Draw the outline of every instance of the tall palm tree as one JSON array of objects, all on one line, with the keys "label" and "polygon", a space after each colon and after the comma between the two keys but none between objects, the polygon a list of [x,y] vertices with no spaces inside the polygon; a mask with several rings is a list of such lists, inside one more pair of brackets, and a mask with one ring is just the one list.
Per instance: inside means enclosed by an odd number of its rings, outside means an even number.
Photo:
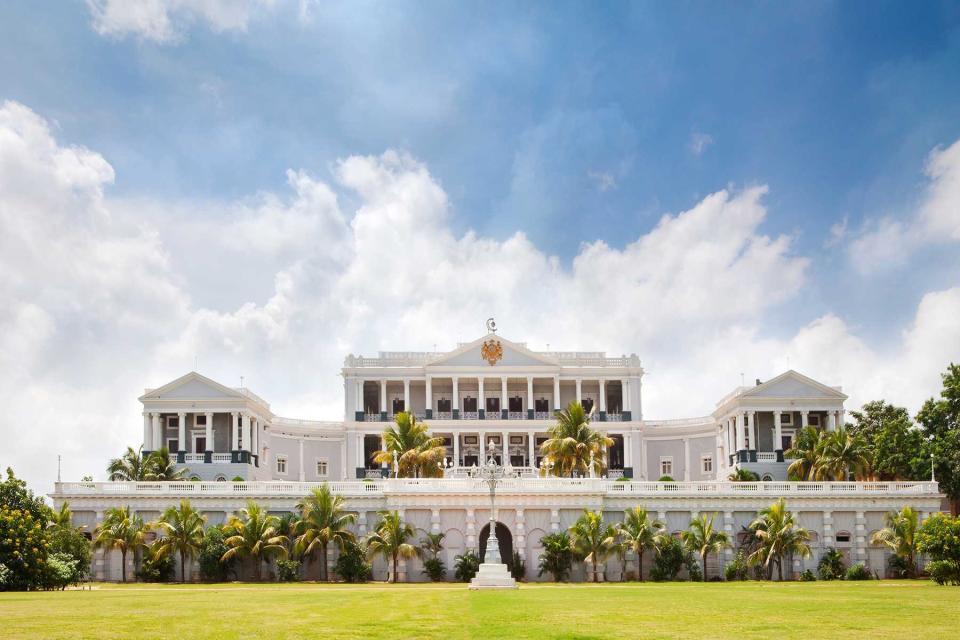
[{"label": "tall palm tree", "polygon": [[597,569],[598,562],[605,560],[612,551],[618,535],[617,530],[613,525],[603,523],[602,511],[585,511],[569,529],[572,547],[580,559],[592,564],[592,582],[598,582]]},{"label": "tall palm tree", "polygon": [[702,563],[704,582],[707,578],[707,556],[711,553],[719,553],[730,545],[729,537],[725,532],[714,529],[714,516],[709,517],[705,514],[701,514],[698,518],[692,520],[688,529],[681,533],[681,539],[688,550],[699,555]]},{"label": "tall palm tree", "polygon": [[275,556],[284,556],[286,552],[282,537],[277,535],[278,517],[267,514],[269,513],[253,501],[249,501],[246,507],[240,510],[240,516],[232,515],[224,530],[231,535],[223,541],[230,548],[221,556],[221,561],[226,562],[236,558],[252,558],[254,562],[257,582],[262,579],[262,560]]},{"label": "tall palm tree", "polygon": [[107,469],[110,481],[141,481],[145,480],[148,469],[148,464],[142,455],[142,445],[137,451],[128,446],[125,453],[118,458],[112,459],[108,465]]},{"label": "tall palm tree", "polygon": [[604,449],[613,445],[614,441],[605,434],[589,427],[590,421],[581,404],[577,402],[571,402],[567,407],[558,413],[556,423],[548,429],[549,438],[541,445],[541,453],[552,465],[551,472],[557,476],[572,476],[576,473],[585,474],[589,472],[591,463],[599,476],[604,470]]},{"label": "tall palm tree", "polygon": [[620,535],[628,549],[636,553],[638,558],[638,573],[640,581],[643,581],[643,559],[645,551],[649,549],[655,549],[665,527],[664,523],[657,519],[651,519],[646,509],[636,507],[626,510],[624,520],[618,527]]},{"label": "tall palm tree", "polygon": [[894,511],[887,514],[886,519],[887,526],[879,531],[875,532],[871,538],[871,543],[885,545],[897,556],[906,561],[908,577],[915,577],[917,570],[917,546],[916,535],[919,528],[919,514],[911,506],[907,506],[898,512]]},{"label": "tall palm tree", "polygon": [[401,412],[395,415],[395,424],[384,430],[385,450],[378,451],[373,454],[373,462],[392,466],[396,463],[399,477],[442,477],[443,473],[441,466],[446,453],[442,438],[432,437],[429,433],[429,426],[425,423],[417,421],[415,415],[409,412]]},{"label": "tall palm tree", "polygon": [[324,581],[328,580],[327,569],[328,547],[331,542],[342,551],[349,542],[355,541],[355,535],[347,528],[356,522],[356,514],[344,512],[342,496],[332,494],[326,482],[321,487],[315,489],[296,506],[301,513],[294,530],[297,535],[295,542],[296,552],[301,555],[308,556],[319,550],[320,554],[320,580]]},{"label": "tall palm tree", "polygon": [[157,550],[158,554],[165,555],[175,552],[179,553],[180,560],[181,582],[186,582],[185,563],[186,557],[195,558],[198,553],[203,542],[206,517],[192,507],[188,499],[182,499],[178,507],[167,507],[157,524],[165,535],[159,542]]},{"label": "tall palm tree", "polygon": [[867,476],[870,468],[870,458],[868,446],[863,438],[850,432],[844,427],[839,427],[835,431],[823,434],[817,468],[818,479],[825,479],[841,481],[847,480],[851,473],[858,478]]},{"label": "tall palm tree", "polygon": [[397,582],[398,562],[399,558],[411,558],[419,554],[419,548],[409,542],[415,535],[413,527],[409,524],[402,522],[397,511],[380,511],[381,520],[375,531],[370,534],[367,539],[367,550],[370,555],[382,555],[392,566],[391,582]]},{"label": "tall palm tree", "polygon": [[787,468],[788,478],[799,480],[813,480],[817,477],[821,448],[821,431],[812,426],[806,426],[799,430],[791,448],[784,453],[785,457],[793,460]]},{"label": "tall palm tree", "polygon": [[299,513],[287,512],[278,517],[277,534],[283,538],[283,544],[287,551],[288,556],[296,556],[295,543],[297,535],[296,527],[300,519]]},{"label": "tall palm tree", "polygon": [[[48,528],[53,529],[74,529],[72,521],[72,511],[69,505],[69,502],[65,501],[59,510],[52,511],[52,515],[48,524]],[[85,524],[75,528],[80,531],[85,528]]]},{"label": "tall palm tree", "polygon": [[420,547],[423,554],[430,558],[437,558],[443,549],[443,541],[445,537],[445,534],[441,532],[435,533],[426,533],[420,543]]},{"label": "tall palm tree", "polygon": [[783,580],[782,564],[784,557],[798,554],[808,558],[812,553],[809,546],[810,536],[809,532],[796,524],[794,514],[787,509],[785,501],[781,498],[770,506],[763,509],[750,526],[758,541],[757,549],[747,558],[751,563],[765,566],[768,580],[772,575],[773,564],[777,565],[779,580]]},{"label": "tall palm tree", "polygon": [[126,559],[128,552],[132,551],[136,554],[140,549],[146,548],[145,537],[148,529],[139,515],[132,514],[129,507],[107,509],[104,518],[98,526],[94,535],[94,545],[109,550],[115,549],[120,551],[122,560],[122,582],[127,582],[126,565]]},{"label": "tall palm tree", "polygon": [[148,458],[145,479],[149,481],[172,481],[183,480],[189,471],[184,467],[178,467],[176,463],[171,457],[170,453],[166,447],[162,447],[156,451],[152,452]]}]

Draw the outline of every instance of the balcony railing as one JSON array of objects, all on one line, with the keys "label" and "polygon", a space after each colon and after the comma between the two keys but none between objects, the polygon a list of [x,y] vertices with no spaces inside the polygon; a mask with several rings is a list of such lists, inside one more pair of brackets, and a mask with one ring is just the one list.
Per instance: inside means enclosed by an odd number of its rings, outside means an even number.
[{"label": "balcony railing", "polygon": [[465,412],[461,412],[461,419],[466,420],[478,420],[479,412],[469,412],[463,411]]},{"label": "balcony railing", "polygon": [[[911,482],[665,482],[625,481],[595,478],[572,479],[568,478],[508,477],[498,481],[498,493],[519,493],[600,494],[610,496],[662,496],[743,497],[762,496],[771,500],[781,496],[806,497],[858,496],[863,497],[904,496],[939,496],[938,483],[929,481]],[[348,496],[369,496],[400,494],[486,493],[490,490],[483,478],[453,477],[440,479],[393,479],[320,483],[316,482],[186,482],[56,482],[54,495],[58,497],[87,496],[168,496],[175,497],[195,495],[280,497],[305,495],[326,483],[332,492]],[[512,469],[517,474],[535,473],[535,469],[516,467]]]},{"label": "balcony railing", "polygon": [[501,413],[498,409],[497,411],[486,411],[484,418],[487,420],[501,420]]}]

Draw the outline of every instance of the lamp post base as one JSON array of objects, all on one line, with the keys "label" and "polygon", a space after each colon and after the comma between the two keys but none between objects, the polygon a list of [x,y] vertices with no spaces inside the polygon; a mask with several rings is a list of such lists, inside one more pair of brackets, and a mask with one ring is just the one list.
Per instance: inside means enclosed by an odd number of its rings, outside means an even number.
[{"label": "lamp post base", "polygon": [[487,589],[517,589],[516,580],[512,577],[506,564],[498,563],[485,563],[480,564],[478,573],[471,581],[469,588],[472,590]]}]

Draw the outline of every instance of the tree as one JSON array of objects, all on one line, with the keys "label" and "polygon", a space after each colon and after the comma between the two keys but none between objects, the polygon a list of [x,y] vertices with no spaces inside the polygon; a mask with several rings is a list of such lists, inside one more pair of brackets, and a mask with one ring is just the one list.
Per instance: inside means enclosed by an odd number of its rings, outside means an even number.
[{"label": "tree", "polygon": [[821,432],[814,426],[805,426],[799,430],[791,448],[784,453],[785,457],[792,460],[787,469],[788,477],[793,480],[814,480],[817,474],[820,452],[820,440]]},{"label": "tree", "polygon": [[577,402],[571,402],[568,406],[557,414],[557,422],[548,431],[549,438],[541,445],[541,452],[547,461],[552,462],[551,473],[557,476],[573,476],[577,473],[584,475],[589,474],[591,462],[596,474],[601,475],[605,467],[604,460],[604,449],[613,445],[614,441],[605,434],[590,428],[590,422],[581,404]]},{"label": "tree", "polygon": [[681,539],[687,549],[700,557],[703,569],[703,579],[707,580],[707,556],[711,553],[719,553],[724,549],[730,546],[730,540],[725,532],[713,529],[714,517],[702,514],[697,518],[692,520],[688,529],[681,533]]},{"label": "tree", "polygon": [[439,581],[443,579],[446,569],[445,565],[439,555],[443,548],[443,541],[445,534],[441,532],[435,533],[427,533],[420,543],[421,554],[424,556],[424,574],[430,577],[431,581]]},{"label": "tree", "polygon": [[646,550],[652,550],[656,548],[657,542],[664,529],[664,523],[656,519],[651,519],[646,509],[636,507],[625,511],[625,519],[619,526],[619,533],[627,549],[637,554],[638,562],[638,575],[641,582],[643,581],[643,558]]},{"label": "tree", "polygon": [[929,448],[940,489],[952,502],[952,509],[955,516],[960,510],[960,365],[951,363],[942,377],[943,384],[939,399],[930,398],[924,404],[916,417],[929,444]]},{"label": "tree", "polygon": [[128,552],[132,551],[136,554],[140,550],[147,548],[145,538],[149,529],[138,514],[132,514],[129,507],[107,509],[105,516],[94,533],[94,546],[111,550],[115,549],[120,551],[122,560],[122,582],[126,582],[126,559]]},{"label": "tree", "polygon": [[222,561],[250,558],[254,561],[257,582],[262,579],[262,561],[275,556],[285,556],[286,552],[282,537],[277,534],[276,530],[278,523],[276,516],[269,515],[266,510],[250,500],[245,508],[241,509],[239,516],[233,515],[226,526],[226,532],[232,534],[224,541],[228,548],[222,557]]},{"label": "tree", "polygon": [[864,440],[844,427],[839,427],[832,432],[821,433],[821,441],[817,463],[817,478],[830,480],[841,481],[847,480],[851,474],[860,479],[868,476],[871,466],[869,451]]},{"label": "tree", "polygon": [[373,462],[392,466],[396,463],[399,477],[442,477],[443,473],[441,466],[446,454],[442,438],[430,436],[428,424],[417,421],[413,413],[401,412],[395,415],[395,423],[384,431],[385,450],[378,451],[373,454]]},{"label": "tree", "polygon": [[206,517],[192,507],[187,499],[182,499],[178,508],[171,506],[166,509],[159,520],[158,525],[165,535],[159,541],[157,552],[161,554],[170,554],[177,552],[180,558],[181,582],[186,582],[185,561],[187,557],[194,559],[202,546]]},{"label": "tree", "polygon": [[206,529],[200,549],[198,561],[202,578],[207,581],[218,582],[226,580],[231,561],[223,562],[222,558],[229,548],[225,543],[223,529],[218,526],[211,526]]},{"label": "tree", "polygon": [[349,541],[344,547],[338,557],[335,564],[335,572],[347,583],[365,582],[370,579],[372,573],[370,565],[367,559],[367,552],[361,542],[357,541]]},{"label": "tree", "polygon": [[5,567],[7,576],[0,588],[22,590],[40,587],[48,554],[49,539],[46,527],[52,516],[52,512],[42,499],[34,495],[23,480],[16,478],[12,470],[8,467],[6,480],[0,481],[0,566]]},{"label": "tree", "polygon": [[731,482],[755,482],[760,480],[760,476],[756,473],[747,469],[739,468],[729,474],[727,480]]},{"label": "tree", "polygon": [[397,582],[399,558],[414,558],[419,552],[417,547],[409,542],[415,535],[413,527],[406,523],[402,522],[397,511],[383,511],[379,512],[381,519],[374,532],[369,535],[366,543],[368,554],[381,554],[392,566],[391,582]]},{"label": "tree", "polygon": [[751,525],[759,544],[757,549],[748,558],[753,564],[762,565],[766,570],[768,580],[772,577],[773,564],[777,567],[779,580],[783,580],[782,562],[785,557],[797,554],[808,557],[812,554],[809,546],[810,532],[796,524],[794,514],[787,509],[785,501],[781,498],[770,506],[763,509]]},{"label": "tree", "polygon": [[919,515],[912,507],[906,506],[898,512],[889,512],[886,517],[886,527],[874,533],[871,539],[871,544],[881,544],[886,546],[898,557],[904,560],[907,577],[915,577],[917,568],[916,563],[917,548],[916,537],[919,526]]},{"label": "tree", "polygon": [[464,553],[455,557],[454,566],[454,576],[457,581],[464,582],[469,582],[477,574],[480,564],[480,559],[473,550],[468,550]]},{"label": "tree", "polygon": [[603,523],[602,511],[585,511],[569,529],[572,548],[581,561],[592,563],[592,582],[598,582],[597,569],[598,562],[605,560],[613,549],[617,536],[617,529],[612,525]]},{"label": "tree", "polygon": [[85,527],[74,527],[72,521],[72,514],[69,503],[65,501],[59,510],[51,511],[51,518],[48,524],[49,553],[68,556],[71,560],[72,567],[67,584],[76,584],[86,579],[89,573],[92,557],[90,540],[81,532]]},{"label": "tree", "polygon": [[871,459],[874,475],[881,480],[919,480],[929,477],[929,448],[924,437],[923,430],[915,427],[907,410],[879,400],[865,403],[860,411],[852,411],[851,415],[855,421],[850,427],[850,431],[865,441]]},{"label": "tree", "polygon": [[559,531],[543,536],[540,541],[543,549],[540,558],[538,568],[538,575],[542,576],[545,572],[552,574],[554,581],[561,582],[566,580],[572,567],[573,553],[571,540],[567,532]]},{"label": "tree", "polygon": [[356,522],[356,514],[344,512],[342,496],[333,494],[325,482],[321,487],[315,489],[297,505],[301,517],[294,527],[297,537],[295,543],[296,552],[300,555],[310,556],[319,550],[320,558],[320,580],[324,581],[328,580],[327,564],[328,560],[328,548],[331,543],[342,551],[348,542],[354,541],[355,537],[348,527]]},{"label": "tree", "polygon": [[147,460],[142,455],[142,445],[137,451],[131,447],[127,447],[125,453],[118,458],[112,459],[108,465],[107,469],[110,481],[142,481],[146,479],[149,465]]},{"label": "tree", "polygon": [[[53,529],[62,529],[73,528],[72,521],[72,511],[68,501],[64,501],[59,510],[55,510],[51,512],[51,516],[48,524],[48,528]],[[81,526],[80,529],[85,528]]]},{"label": "tree", "polygon": [[151,453],[148,458],[145,479],[149,481],[172,481],[183,480],[189,471],[184,467],[178,467],[170,455],[170,453],[166,447],[163,447],[158,450]]},{"label": "tree", "polygon": [[933,579],[939,584],[960,585],[960,517],[953,517],[938,513],[927,519],[919,529],[916,537],[918,551],[929,556],[931,560],[926,567]]}]

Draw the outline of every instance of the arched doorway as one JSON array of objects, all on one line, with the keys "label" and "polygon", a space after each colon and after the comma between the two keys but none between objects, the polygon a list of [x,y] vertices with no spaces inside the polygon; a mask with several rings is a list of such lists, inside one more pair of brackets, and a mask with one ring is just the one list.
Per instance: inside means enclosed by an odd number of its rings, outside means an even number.
[{"label": "arched doorway", "polygon": [[[500,522],[496,522],[496,534],[501,560],[505,564],[512,567],[513,552],[512,539],[512,535],[508,527]],[[486,548],[490,530],[490,526],[488,522],[482,529],[480,535],[480,556],[482,562],[485,557]]]}]

